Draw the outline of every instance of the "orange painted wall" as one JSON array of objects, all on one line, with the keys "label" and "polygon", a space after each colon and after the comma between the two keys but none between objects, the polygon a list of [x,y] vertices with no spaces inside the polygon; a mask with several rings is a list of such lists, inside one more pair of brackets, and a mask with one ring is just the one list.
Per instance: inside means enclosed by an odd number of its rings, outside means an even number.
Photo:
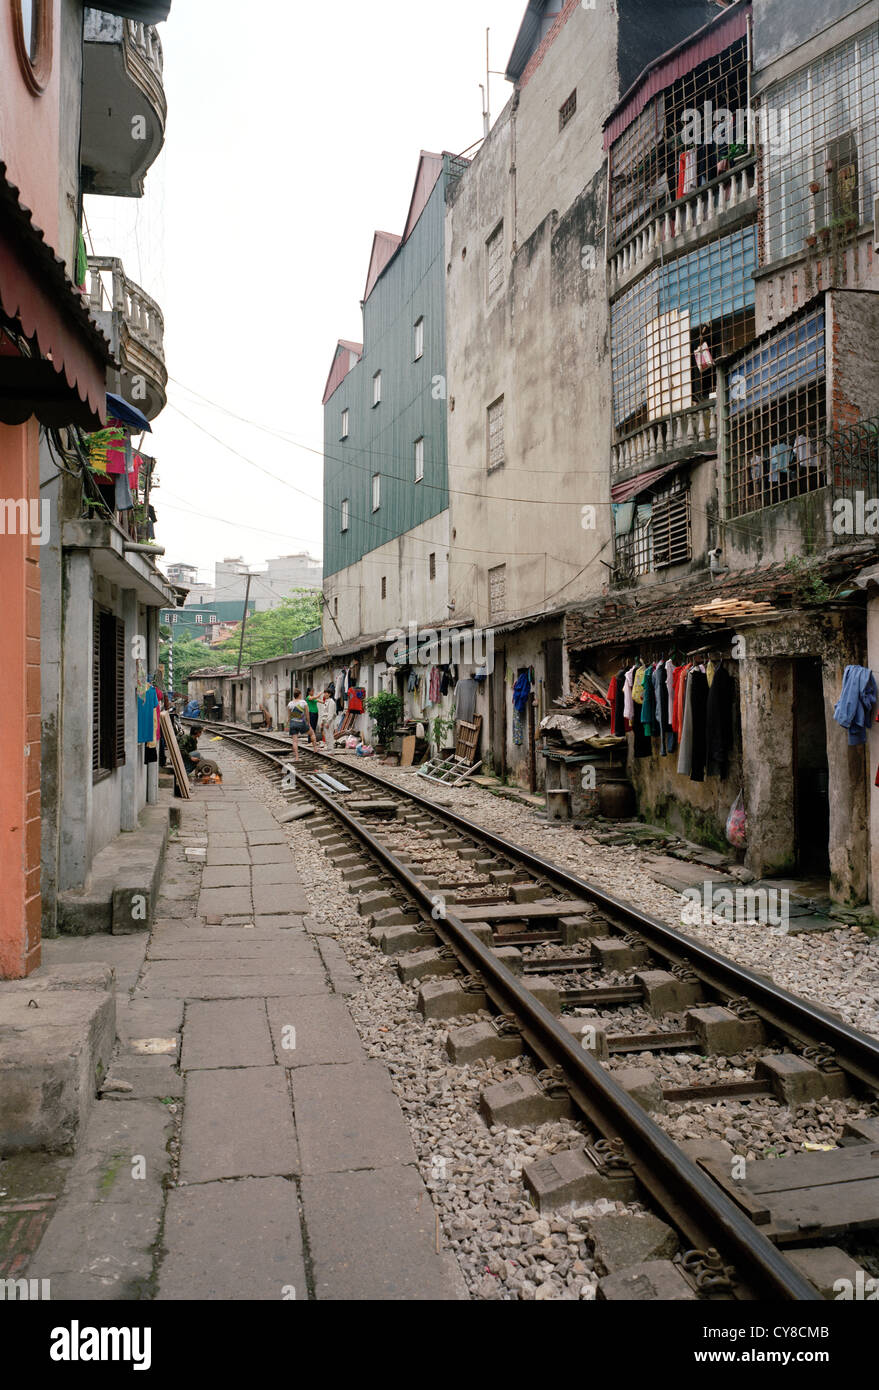
[{"label": "orange painted wall", "polygon": [[[0,979],[24,977],[40,963],[40,591],[39,549],[28,534],[8,534],[6,516],[0,539],[0,592],[3,596],[4,619],[0,626],[0,680],[2,684],[2,717],[0,721],[0,960]],[[19,427],[0,425],[0,500],[39,497],[38,425],[34,419]]]},{"label": "orange painted wall", "polygon": [[10,181],[21,189],[22,202],[34,212],[34,219],[52,246],[57,248],[59,237],[59,145],[61,0],[53,0],[53,65],[43,95],[33,95],[23,78],[15,47],[13,7],[9,0],[0,0],[0,157],[6,164]]}]

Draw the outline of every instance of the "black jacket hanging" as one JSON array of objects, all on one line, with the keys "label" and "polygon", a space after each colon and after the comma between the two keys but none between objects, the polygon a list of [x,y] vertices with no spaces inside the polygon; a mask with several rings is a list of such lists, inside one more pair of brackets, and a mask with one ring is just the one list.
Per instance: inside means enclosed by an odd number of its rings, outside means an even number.
[{"label": "black jacket hanging", "polygon": [[736,683],[721,664],[715,672],[707,697],[706,733],[707,775],[724,779],[728,776],[729,760],[732,744],[733,718],[733,701]]},{"label": "black jacket hanging", "polygon": [[706,673],[697,669],[691,672],[689,690],[692,709],[692,760],[690,778],[696,782],[704,781],[706,760],[707,706],[709,688]]}]

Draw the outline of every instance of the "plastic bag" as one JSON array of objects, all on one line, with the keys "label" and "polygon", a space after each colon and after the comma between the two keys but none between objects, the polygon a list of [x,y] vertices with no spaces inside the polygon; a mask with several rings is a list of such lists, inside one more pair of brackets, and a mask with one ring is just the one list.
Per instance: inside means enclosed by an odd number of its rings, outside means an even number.
[{"label": "plastic bag", "polygon": [[742,792],[740,792],[733,804],[726,822],[726,836],[729,843],[738,848],[744,848],[747,844],[747,820],[745,806]]}]

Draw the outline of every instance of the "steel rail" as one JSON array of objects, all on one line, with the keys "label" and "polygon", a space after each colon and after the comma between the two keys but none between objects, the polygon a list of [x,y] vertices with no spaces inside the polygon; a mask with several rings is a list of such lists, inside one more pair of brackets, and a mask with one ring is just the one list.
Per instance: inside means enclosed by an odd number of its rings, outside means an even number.
[{"label": "steel rail", "polygon": [[[521,1021],[524,1038],[534,1041],[541,1056],[562,1067],[569,1079],[569,1093],[588,1118],[606,1136],[622,1138],[634,1160],[632,1169],[639,1181],[691,1240],[705,1240],[735,1261],[735,1273],[748,1279],[752,1291],[766,1298],[793,1301],[822,1301],[814,1288],[703,1170],[679,1149],[649,1115],[573,1037],[498,958],[447,908],[436,927],[450,934],[467,961],[478,968],[495,1003]],[[306,789],[378,859],[425,909],[433,910],[434,897],[403,863],[329,794],[310,782]],[[233,734],[229,740],[283,768],[288,761]]]},{"label": "steel rail", "polygon": [[[753,971],[609,893],[591,881],[582,878],[466,818],[359,766],[353,772],[392,791],[468,834],[481,840],[499,853],[554,883],[574,897],[587,895],[605,912],[622,920],[618,924],[636,930],[658,954],[675,963],[694,967],[710,987],[732,999],[747,992],[750,1002],[769,1025],[798,1039],[803,1044],[831,1049],[842,1068],[871,1089],[879,1089],[879,1041],[842,1020],[823,1007],[800,998]],[[284,744],[280,736],[261,734],[252,734]],[[339,766],[335,759],[306,750]],[[236,729],[237,734],[249,732]]]}]

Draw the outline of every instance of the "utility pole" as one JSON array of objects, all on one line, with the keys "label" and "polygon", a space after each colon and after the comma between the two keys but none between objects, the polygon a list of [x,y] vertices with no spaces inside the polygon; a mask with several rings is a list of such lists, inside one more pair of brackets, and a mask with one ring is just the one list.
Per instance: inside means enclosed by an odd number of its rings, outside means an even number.
[{"label": "utility pole", "polygon": [[236,675],[240,675],[244,640],[248,610],[249,591],[252,577],[249,570],[247,575],[243,617]]}]

